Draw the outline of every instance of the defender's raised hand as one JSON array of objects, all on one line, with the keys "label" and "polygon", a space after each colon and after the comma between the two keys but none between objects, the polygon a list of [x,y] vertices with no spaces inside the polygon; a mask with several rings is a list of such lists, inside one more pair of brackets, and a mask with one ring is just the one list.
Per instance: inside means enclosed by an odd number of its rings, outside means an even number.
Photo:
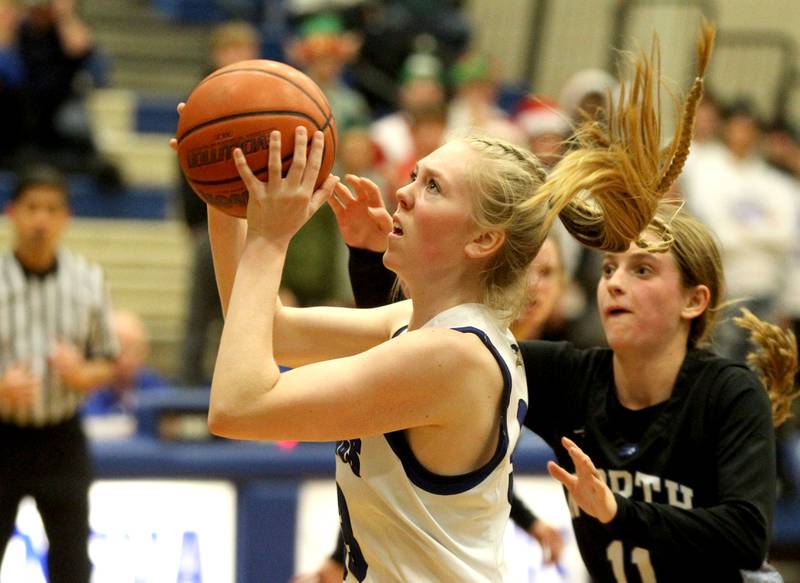
[{"label": "defender's raised hand", "polygon": [[617,503],[613,493],[601,478],[591,459],[572,441],[566,437],[562,437],[562,444],[571,458],[576,468],[576,474],[570,473],[552,461],[548,462],[548,473],[563,484],[583,511],[604,523],[610,522],[616,515],[617,509]]},{"label": "defender's raised hand", "polygon": [[349,174],[344,177],[352,188],[352,192],[342,182],[337,185],[333,195],[328,201],[335,214],[338,225],[344,241],[349,246],[379,252],[386,251],[387,238],[392,229],[392,219],[385,207],[378,186],[369,179]]}]

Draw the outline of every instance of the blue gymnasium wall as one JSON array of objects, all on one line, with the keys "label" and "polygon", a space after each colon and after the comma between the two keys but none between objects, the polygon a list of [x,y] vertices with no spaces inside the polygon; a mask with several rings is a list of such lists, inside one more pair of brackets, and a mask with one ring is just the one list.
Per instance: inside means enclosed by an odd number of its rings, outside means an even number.
[{"label": "blue gymnasium wall", "polygon": [[[274,445],[222,440],[200,443],[179,443],[159,441],[149,437],[138,437],[130,440],[94,442],[92,447],[97,479],[161,478],[226,480],[235,485],[237,492],[237,533],[236,582],[242,583],[287,582],[294,574],[298,494],[303,481],[311,479],[332,478],[334,473],[334,444],[300,444],[292,449],[282,449]],[[551,458],[549,447],[529,433],[514,455],[517,472],[523,474],[540,474],[545,472],[546,461]]]}]

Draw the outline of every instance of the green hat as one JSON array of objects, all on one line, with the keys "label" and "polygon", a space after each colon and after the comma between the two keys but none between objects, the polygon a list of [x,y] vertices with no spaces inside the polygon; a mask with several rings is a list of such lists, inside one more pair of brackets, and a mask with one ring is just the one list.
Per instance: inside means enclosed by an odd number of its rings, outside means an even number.
[{"label": "green hat", "polygon": [[490,68],[490,61],[487,55],[480,54],[470,54],[462,57],[452,66],[449,72],[450,81],[453,85],[458,86],[471,82],[478,81],[487,81],[491,79]]},{"label": "green hat", "polygon": [[340,19],[336,15],[328,13],[324,13],[307,18],[299,26],[298,37],[305,38],[312,36],[338,36],[345,30]]},{"label": "green hat", "polygon": [[405,84],[412,81],[422,79],[429,79],[443,82],[443,69],[441,61],[433,54],[426,52],[416,52],[407,57],[402,66],[399,77],[401,84]]}]

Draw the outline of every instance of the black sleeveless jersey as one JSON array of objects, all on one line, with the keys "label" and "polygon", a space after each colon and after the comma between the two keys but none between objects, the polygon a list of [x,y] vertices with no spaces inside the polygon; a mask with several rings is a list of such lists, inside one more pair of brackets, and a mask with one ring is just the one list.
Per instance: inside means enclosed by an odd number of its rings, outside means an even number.
[{"label": "black sleeveless jersey", "polygon": [[635,412],[619,404],[613,382],[612,353],[609,349],[578,350],[569,344],[533,341],[521,343],[529,390],[529,410],[524,424],[542,437],[553,449],[560,465],[574,472],[570,458],[559,442],[563,435],[575,441],[592,460],[615,495],[620,509],[614,520],[605,525],[582,512],[568,496],[575,534],[583,559],[594,581],[604,582],[741,581],[740,569],[757,569],[766,557],[776,492],[775,446],[769,398],[756,376],[747,367],[702,350],[692,350],[686,356],[669,401]]}]

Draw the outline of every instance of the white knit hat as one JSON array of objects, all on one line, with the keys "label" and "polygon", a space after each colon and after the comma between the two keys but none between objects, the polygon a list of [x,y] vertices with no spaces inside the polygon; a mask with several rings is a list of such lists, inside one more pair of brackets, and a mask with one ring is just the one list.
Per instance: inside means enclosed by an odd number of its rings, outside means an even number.
[{"label": "white knit hat", "polygon": [[578,72],[568,79],[562,88],[559,101],[562,108],[570,117],[574,118],[583,99],[591,94],[600,94],[605,98],[609,90],[613,96],[617,92],[619,84],[616,78],[606,71],[601,69],[586,69]]}]

